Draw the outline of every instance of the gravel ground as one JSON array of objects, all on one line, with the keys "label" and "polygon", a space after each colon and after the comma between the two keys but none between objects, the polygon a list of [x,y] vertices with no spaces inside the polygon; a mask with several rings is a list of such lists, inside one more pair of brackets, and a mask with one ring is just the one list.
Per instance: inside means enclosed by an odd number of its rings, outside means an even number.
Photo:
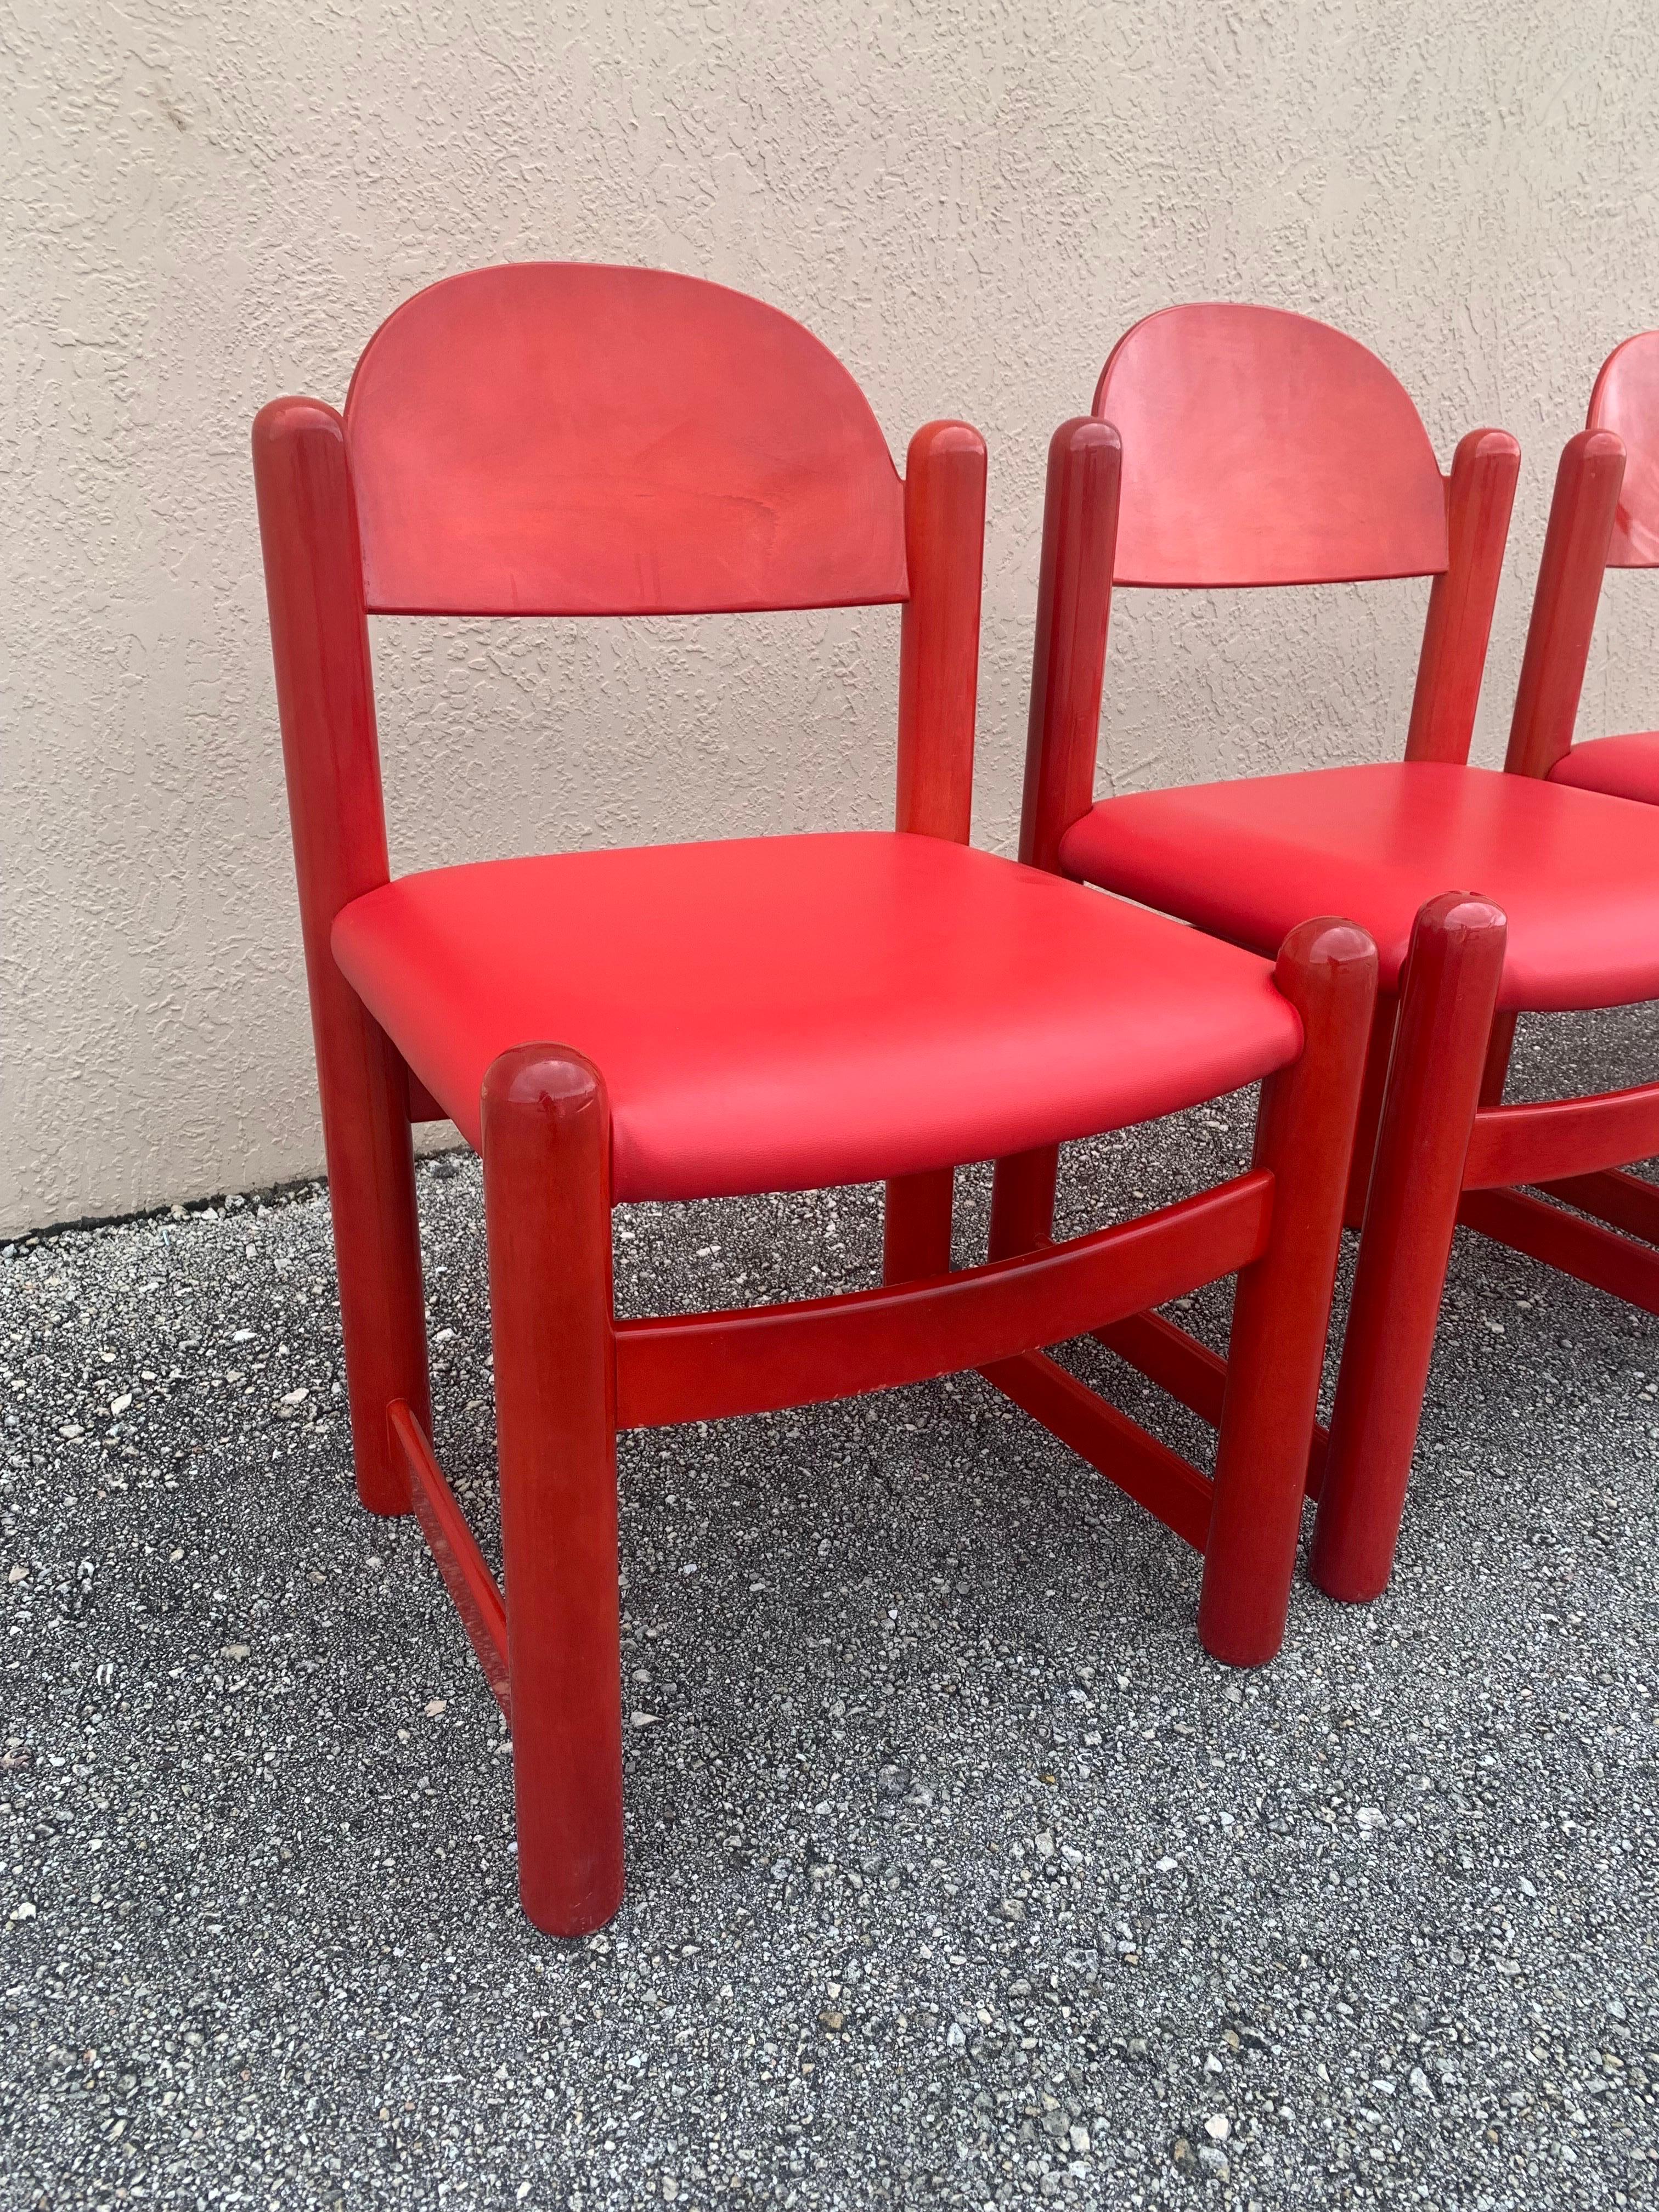
[{"label": "gravel ground", "polygon": [[[413,1522],[371,1522],[350,1494],[325,1197],[310,1188],[21,1243],[0,1259],[7,1389],[0,1921],[0,2201],[8,2205],[908,2206],[923,2204],[1593,2206],[1659,2202],[1655,1856],[1659,1334],[1653,1322],[1474,1239],[1461,1242],[1397,1582],[1369,1612],[1340,1610],[1300,1583],[1284,1656],[1258,1675],[1228,1674],[1197,1649],[1195,1559],[973,1377],[856,1405],[626,1439],[622,1458],[630,1899],[608,1934],[571,1947],[538,1938],[515,1910],[507,1742]],[[873,1197],[872,1194],[632,1212],[619,1221],[619,1296],[635,1311],[818,1290],[871,1274],[878,1244]],[[422,1166],[441,1455],[488,1533],[492,1452],[477,1176],[470,1160]],[[1237,1158],[1246,1115],[1239,1102],[1078,1151],[1066,1190],[1077,1224],[1172,1194]],[[1628,1081],[1653,1010],[1523,1042],[1530,1080]],[[1105,1354],[1079,1353],[1134,1406],[1144,1394]],[[983,1180],[964,1176],[964,1238],[983,1222]],[[1188,1317],[1213,1332],[1225,1309],[1206,1295]]]}]

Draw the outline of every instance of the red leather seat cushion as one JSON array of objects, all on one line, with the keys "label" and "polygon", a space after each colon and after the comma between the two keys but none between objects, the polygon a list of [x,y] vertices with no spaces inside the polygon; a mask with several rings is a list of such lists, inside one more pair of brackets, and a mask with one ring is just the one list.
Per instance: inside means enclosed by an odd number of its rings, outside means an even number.
[{"label": "red leather seat cushion", "polygon": [[1549,781],[1659,805],[1659,732],[1610,736],[1574,745],[1552,771]]},{"label": "red leather seat cushion", "polygon": [[1502,1005],[1541,1011],[1632,1003],[1659,995],[1659,812],[1588,792],[1481,769],[1426,763],[1354,766],[1135,794],[1098,804],[1065,834],[1060,855],[1066,869],[1262,951],[1277,945],[1291,926],[1316,915],[1342,913],[1370,931],[1378,945],[1383,988],[1396,983],[1416,911],[1443,890],[1478,892],[1503,908],[1510,923]]},{"label": "red leather seat cushion", "polygon": [[1301,1025],[1261,961],[1160,917],[981,852],[923,836],[873,832],[714,842],[506,860],[418,873],[374,890],[342,910],[331,940],[338,964],[427,1087],[477,1147],[484,1071],[508,1047],[544,1041],[577,1048],[605,1074],[613,1109],[614,1194],[626,1200],[709,1196],[862,1181],[990,1157],[1128,1124],[1224,1093],[1294,1058]]}]

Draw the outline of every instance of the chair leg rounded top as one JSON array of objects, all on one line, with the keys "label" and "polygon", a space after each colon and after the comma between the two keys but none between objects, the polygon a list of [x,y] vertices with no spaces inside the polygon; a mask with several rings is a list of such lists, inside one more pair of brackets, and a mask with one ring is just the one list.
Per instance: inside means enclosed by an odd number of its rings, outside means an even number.
[{"label": "chair leg rounded top", "polygon": [[1491,931],[1506,933],[1507,917],[1500,907],[1480,893],[1470,891],[1446,891],[1428,901],[1418,912],[1416,930],[1451,938],[1474,938]]},{"label": "chair leg rounded top", "polygon": [[482,1092],[484,1123],[501,1113],[535,1108],[551,1112],[556,1119],[604,1097],[604,1080],[594,1065],[574,1048],[550,1042],[533,1042],[510,1048],[499,1055],[485,1072]]}]

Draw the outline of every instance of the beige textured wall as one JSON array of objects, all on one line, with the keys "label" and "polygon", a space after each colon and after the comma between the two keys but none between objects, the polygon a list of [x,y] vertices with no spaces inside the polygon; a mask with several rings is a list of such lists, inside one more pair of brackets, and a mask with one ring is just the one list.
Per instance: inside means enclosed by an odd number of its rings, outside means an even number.
[{"label": "beige textured wall", "polygon": [[[541,256],[635,260],[714,276],[773,300],[819,332],[861,379],[896,449],[930,415],[965,415],[991,441],[991,537],[981,734],[980,835],[1006,844],[1017,806],[1042,452],[1054,422],[1085,405],[1109,343],[1135,316],[1182,297],[1246,296],[1326,316],[1380,349],[1416,394],[1443,458],[1462,428],[1489,420],[1516,430],[1528,457],[1480,743],[1499,744],[1554,455],[1612,342],[1659,319],[1658,15],[1650,0],[663,0],[635,8],[548,0],[64,0],[53,6],[1,7],[4,546],[1,1228],[110,1212],[308,1171],[320,1161],[246,452],[251,414],[283,390],[337,398],[373,326],[410,290],[467,264]],[[403,865],[572,843],[885,819],[896,630],[891,616],[815,616],[726,624],[380,626],[377,647],[393,851]],[[1408,696],[1421,586],[1262,599],[1231,595],[1135,603],[1118,624],[1102,757],[1115,787],[1391,751]],[[1598,727],[1639,719],[1659,584],[1620,579],[1589,701]]]}]

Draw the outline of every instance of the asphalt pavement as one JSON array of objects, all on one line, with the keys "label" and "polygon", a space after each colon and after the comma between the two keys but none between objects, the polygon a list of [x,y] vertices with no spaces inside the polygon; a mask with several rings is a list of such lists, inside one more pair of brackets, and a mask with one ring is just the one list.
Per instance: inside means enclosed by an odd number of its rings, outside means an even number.
[{"label": "asphalt pavement", "polygon": [[[325,1195],[314,1187],[21,1241],[0,1255],[0,1352],[8,1403],[0,1493],[0,2203],[9,2206],[1013,2206],[1543,2208],[1659,2203],[1656,1775],[1659,1749],[1659,1323],[1474,1238],[1460,1238],[1395,1584],[1371,1609],[1336,1607],[1299,1577],[1282,1657],[1247,1676],[1214,1666],[1195,1643],[1196,1558],[975,1377],[772,1418],[635,1435],[621,1451],[629,1897],[607,1934],[573,1946],[540,1937],[517,1911],[506,1735],[414,1524],[366,1516],[351,1492]],[[872,1192],[624,1212],[618,1216],[618,1300],[630,1312],[822,1291],[872,1277],[879,1233]],[[446,1156],[421,1169],[441,1455],[489,1547],[494,1541],[490,1395],[477,1165]],[[1064,1219],[1077,1227],[1173,1196],[1237,1163],[1249,1117],[1237,1100],[1083,1148],[1067,1163]],[[1523,1036],[1521,1073],[1533,1087],[1630,1081],[1652,1034],[1650,1009]],[[1070,1354],[1186,1449],[1200,1440],[1105,1353]],[[962,1177],[963,1252],[984,1229],[984,1177]],[[1213,1334],[1226,1301],[1207,1293],[1185,1317]]]}]

